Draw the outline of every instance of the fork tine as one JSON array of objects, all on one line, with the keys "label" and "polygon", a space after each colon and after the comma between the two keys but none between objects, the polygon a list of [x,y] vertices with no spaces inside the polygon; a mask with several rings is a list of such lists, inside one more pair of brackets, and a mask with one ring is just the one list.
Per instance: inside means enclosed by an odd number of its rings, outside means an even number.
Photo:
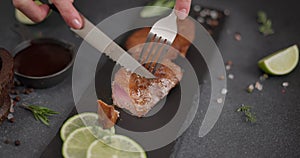
[{"label": "fork tine", "polygon": [[154,34],[149,33],[149,35],[148,35],[144,45],[140,54],[138,62],[139,61],[142,65],[144,60],[143,59],[144,55],[150,44],[148,43],[152,41],[152,39],[156,36]]},{"label": "fork tine", "polygon": [[[152,58],[151,62],[152,61],[149,67],[151,67],[151,68],[155,66],[160,58],[162,50],[166,40],[161,37],[160,37],[158,42],[157,45],[156,51],[154,53],[152,57]],[[152,71],[155,69],[150,70]]]},{"label": "fork tine", "polygon": [[[147,62],[148,63],[144,66],[150,71],[154,71],[152,73],[156,71],[160,62],[162,61],[169,48],[165,45],[171,45],[175,39],[177,34],[177,17],[175,14],[175,9],[173,9],[171,13],[167,16],[163,18],[162,18],[154,23],[149,33],[148,32],[147,42],[149,42],[154,36],[154,44],[145,46],[142,48],[142,52],[140,55],[140,61],[146,61],[141,63],[143,63]],[[149,50],[150,49],[146,58],[145,57],[145,52]],[[151,58],[151,62],[149,62],[149,58]],[[153,53],[153,50],[157,50],[155,51]]]},{"label": "fork tine", "polygon": [[162,50],[159,56],[158,57],[158,58],[155,64],[154,68],[152,72],[152,74],[155,74],[156,70],[157,70],[158,66],[162,60],[163,58],[166,54],[169,49],[169,48],[171,44],[171,43],[166,40],[165,39],[162,45]]},{"label": "fork tine", "polygon": [[[158,37],[157,34],[154,38],[153,43],[152,41],[152,45],[145,60],[145,63],[148,63],[146,68],[150,69],[152,64],[151,61],[153,61],[156,53],[158,51],[156,51],[159,46],[159,42],[161,39],[161,37]],[[153,53],[154,51],[154,55]],[[152,55],[152,59],[151,57]]]}]

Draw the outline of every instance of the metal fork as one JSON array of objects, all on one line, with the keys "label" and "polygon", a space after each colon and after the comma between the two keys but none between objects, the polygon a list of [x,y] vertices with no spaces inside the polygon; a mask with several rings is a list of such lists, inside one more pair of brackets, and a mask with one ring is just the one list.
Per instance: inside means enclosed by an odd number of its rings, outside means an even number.
[{"label": "metal fork", "polygon": [[173,42],[177,34],[177,22],[176,24],[177,17],[175,14],[175,9],[173,9],[173,11],[167,16],[157,21],[152,27],[149,33],[148,34],[146,41],[143,47],[138,60],[141,64],[145,64],[145,67],[154,74],[157,69],[159,64],[167,52],[169,47]]}]

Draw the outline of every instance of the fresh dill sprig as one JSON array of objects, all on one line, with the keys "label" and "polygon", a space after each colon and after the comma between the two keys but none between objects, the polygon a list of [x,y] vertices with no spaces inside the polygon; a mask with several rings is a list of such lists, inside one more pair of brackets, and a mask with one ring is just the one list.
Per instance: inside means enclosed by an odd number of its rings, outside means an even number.
[{"label": "fresh dill sprig", "polygon": [[46,107],[33,105],[28,105],[22,104],[22,107],[32,112],[34,116],[35,119],[42,122],[43,123],[48,126],[49,126],[49,120],[48,116],[51,116],[55,114],[58,114],[58,112],[52,110]]},{"label": "fresh dill sprig", "polygon": [[243,112],[246,117],[246,121],[248,122],[249,120],[251,123],[255,123],[257,120],[256,121],[256,117],[255,115],[251,113],[251,106],[243,105],[241,107],[237,109],[237,112]]}]

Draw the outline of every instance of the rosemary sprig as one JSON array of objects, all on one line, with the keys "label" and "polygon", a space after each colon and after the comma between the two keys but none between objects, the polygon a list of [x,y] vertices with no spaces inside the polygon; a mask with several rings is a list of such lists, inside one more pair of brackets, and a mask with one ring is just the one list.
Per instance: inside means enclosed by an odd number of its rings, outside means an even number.
[{"label": "rosemary sprig", "polygon": [[272,23],[270,19],[268,19],[266,13],[262,11],[258,11],[257,16],[257,22],[261,24],[259,27],[259,31],[264,35],[266,35],[264,36],[270,35],[274,33],[274,30],[272,28]]},{"label": "rosemary sprig", "polygon": [[38,120],[40,121],[46,125],[49,126],[49,120],[48,116],[51,116],[55,114],[58,114],[58,112],[52,110],[46,107],[41,106],[31,105],[22,104],[22,107],[26,109],[31,111],[33,113],[34,117],[38,122]]},{"label": "rosemary sprig", "polygon": [[243,105],[241,107],[237,109],[237,112],[243,112],[246,117],[246,121],[251,121],[249,122],[254,123],[258,120],[256,120],[256,116],[255,115],[251,113],[251,106]]}]

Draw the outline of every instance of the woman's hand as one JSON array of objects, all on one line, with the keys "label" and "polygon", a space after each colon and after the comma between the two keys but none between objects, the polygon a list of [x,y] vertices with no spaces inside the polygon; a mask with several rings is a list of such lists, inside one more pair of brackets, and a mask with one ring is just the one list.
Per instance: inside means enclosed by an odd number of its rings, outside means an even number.
[{"label": "woman's hand", "polygon": [[[13,2],[14,6],[22,12],[31,19],[31,20],[35,22],[39,22],[45,19],[47,16],[49,12],[50,8],[46,4],[40,5],[34,4],[36,3],[32,0],[13,0]],[[82,26],[82,20],[78,12],[73,5],[73,0],[52,0],[52,2],[56,7],[59,11],[63,18],[69,26],[75,29],[80,29]]]},{"label": "woman's hand", "polygon": [[[38,5],[32,0],[13,0],[13,2],[14,6],[35,22],[39,22],[43,20],[47,17],[48,14],[50,9],[48,5],[44,4],[40,5]],[[73,5],[73,0],[52,0],[52,3],[56,6],[63,18],[69,26],[75,29],[80,29],[82,26],[82,20],[78,12]],[[179,19],[183,20],[187,17],[190,10],[191,2],[191,0],[176,0],[175,8],[176,10],[176,15],[177,15]]]},{"label": "woman's hand", "polygon": [[176,12],[175,12],[178,18],[182,20],[183,20],[188,16],[190,9],[191,4],[191,0],[176,0],[175,8]]}]

